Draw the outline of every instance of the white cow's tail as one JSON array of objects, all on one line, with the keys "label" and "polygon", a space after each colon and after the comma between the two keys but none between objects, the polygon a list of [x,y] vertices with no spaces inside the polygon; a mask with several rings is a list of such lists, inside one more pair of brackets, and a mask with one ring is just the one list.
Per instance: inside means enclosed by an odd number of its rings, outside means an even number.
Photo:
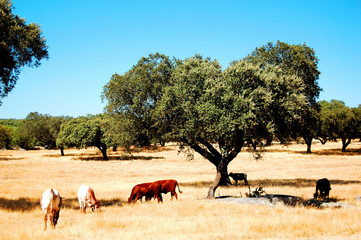
[{"label": "white cow's tail", "polygon": [[53,209],[54,196],[54,192],[53,189],[50,189],[49,204],[50,209]]}]

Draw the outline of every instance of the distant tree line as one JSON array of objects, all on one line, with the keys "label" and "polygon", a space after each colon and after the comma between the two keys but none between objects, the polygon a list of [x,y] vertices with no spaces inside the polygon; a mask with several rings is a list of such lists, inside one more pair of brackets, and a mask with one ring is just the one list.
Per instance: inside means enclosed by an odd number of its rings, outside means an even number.
[{"label": "distant tree line", "polygon": [[[97,147],[103,155],[103,159],[108,159],[105,151],[109,148],[115,148],[119,146],[130,148],[132,146],[143,147],[157,144],[162,145],[167,141],[171,141],[171,138],[161,134],[157,135],[155,131],[148,131],[151,129],[138,129],[142,132],[148,132],[139,139],[140,134],[135,127],[130,131],[116,131],[120,128],[117,124],[113,125],[115,120],[104,114],[83,116],[76,118],[72,118],[67,116],[55,117],[32,112],[24,119],[0,119],[0,148],[7,149],[23,148],[28,150],[40,146],[50,149],[60,149],[63,156],[64,155],[63,148],[74,147],[82,148],[91,147]],[[348,145],[354,140],[360,140],[361,134],[361,105],[357,108],[351,108],[346,106],[343,101],[335,100],[318,102],[319,110],[315,116],[314,129],[314,138],[324,144],[328,141],[342,141],[341,151],[345,152]],[[253,148],[261,145],[267,145],[267,140],[269,145],[272,141],[280,141],[271,137],[266,139],[254,146],[255,142],[249,142],[249,146]],[[302,141],[303,137],[296,137],[293,141]],[[312,149],[308,149],[310,153]]]}]

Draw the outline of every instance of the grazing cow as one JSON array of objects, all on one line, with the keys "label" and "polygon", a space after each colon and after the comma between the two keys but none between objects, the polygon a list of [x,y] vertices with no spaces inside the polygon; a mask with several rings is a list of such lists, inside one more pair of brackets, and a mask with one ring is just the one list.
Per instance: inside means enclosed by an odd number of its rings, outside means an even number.
[{"label": "grazing cow", "polygon": [[319,195],[321,199],[328,198],[329,198],[329,192],[331,189],[329,180],[325,178],[321,179],[319,179],[316,184],[316,191],[314,195],[314,197],[316,200]]},{"label": "grazing cow", "polygon": [[62,203],[62,198],[57,190],[53,189],[47,189],[42,195],[40,199],[40,202],[41,208],[45,214],[44,219],[45,226],[44,230],[48,229],[47,228],[47,218],[49,215],[49,220],[52,227],[55,228],[56,225],[59,217],[60,210]]},{"label": "grazing cow", "polygon": [[245,184],[248,185],[247,176],[247,174],[245,173],[232,173],[232,171],[229,175],[235,182],[236,187],[237,185],[238,180],[240,181],[244,180]]},{"label": "grazing cow", "polygon": [[[134,203],[139,199],[141,200],[144,195],[146,198],[146,200],[150,200],[149,197],[150,197],[148,193],[149,191],[149,186],[153,183],[141,183],[143,184],[138,184],[134,186],[132,190],[129,198],[128,199],[128,203],[134,202]],[[154,197],[154,196],[155,195],[151,196]]]},{"label": "grazing cow", "polygon": [[167,194],[165,193],[171,192],[171,198],[172,200],[175,195],[175,197],[178,201],[176,190],[176,185],[178,188],[179,193],[183,193],[182,192],[180,189],[177,181],[173,179],[169,179],[171,180],[160,180],[155,182],[155,183],[157,182],[161,184],[161,193]]},{"label": "grazing cow", "polygon": [[96,200],[95,194],[92,188],[89,188],[89,187],[85,185],[81,185],[78,190],[78,193],[77,193],[80,209],[81,212],[86,213],[86,208],[87,206],[91,208],[93,212],[95,211],[99,211],[100,209],[100,202]]},{"label": "grazing cow", "polygon": [[162,185],[158,182],[154,182],[150,184],[148,188],[148,191],[145,198],[147,199],[145,200],[151,200],[153,197],[158,200],[158,203],[163,201],[161,193]]}]

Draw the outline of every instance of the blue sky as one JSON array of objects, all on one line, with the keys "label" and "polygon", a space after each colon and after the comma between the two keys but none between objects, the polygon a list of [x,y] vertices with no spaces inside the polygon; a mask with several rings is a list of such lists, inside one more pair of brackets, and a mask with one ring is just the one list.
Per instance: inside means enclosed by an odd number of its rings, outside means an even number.
[{"label": "blue sky", "polygon": [[319,60],[318,66],[321,73],[318,83],[322,89],[319,100],[342,100],[350,107],[357,107],[361,102],[361,0],[321,1],[273,0],[226,1],[164,1],[74,0],[13,0],[14,13],[26,19],[28,23],[35,22],[40,25],[49,47],[50,60],[44,60],[39,68],[24,68],[15,87],[0,107],[0,118],[25,118],[31,111],[54,116],[79,116],[102,113],[105,105],[101,100],[103,87],[114,73],[122,74],[130,69],[143,56],[159,52],[171,57],[182,59],[198,54],[218,60],[225,69],[231,61],[241,59],[251,53],[255,48],[278,40],[291,44],[305,44],[314,49]]}]

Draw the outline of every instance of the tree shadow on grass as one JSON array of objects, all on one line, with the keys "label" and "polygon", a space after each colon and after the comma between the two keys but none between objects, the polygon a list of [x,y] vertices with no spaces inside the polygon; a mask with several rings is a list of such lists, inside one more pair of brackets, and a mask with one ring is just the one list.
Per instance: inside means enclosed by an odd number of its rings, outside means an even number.
[{"label": "tree shadow on grass", "polygon": [[[157,159],[164,159],[164,157],[145,156],[141,156],[125,155],[110,155],[112,156],[108,156],[108,160],[116,161],[121,161],[140,160],[145,160],[147,161]],[[89,161],[108,161],[106,160],[104,160],[102,156],[94,155],[90,156],[88,155],[84,156],[79,156],[75,158],[74,159],[74,160]]]},{"label": "tree shadow on grass", "polygon": [[0,198],[0,209],[2,209],[10,211],[20,211],[22,212],[27,211],[31,211],[33,210],[40,205],[39,199],[35,200],[36,199],[24,198],[12,199]]},{"label": "tree shadow on grass", "polygon": [[[298,188],[311,187],[315,187],[318,179],[304,179],[298,178],[296,179],[268,179],[252,180],[248,180],[249,185],[251,186],[274,187],[293,187]],[[214,182],[211,181],[200,181],[196,182],[190,182],[180,183],[180,186],[199,188],[208,187]],[[340,180],[336,179],[334,180],[330,179],[331,186],[333,184],[337,185],[360,184],[361,182],[361,181],[355,180]],[[226,187],[244,187],[246,186],[242,180],[241,184],[240,181],[237,186],[231,185],[233,186],[223,186]]]},{"label": "tree shadow on grass", "polygon": [[[325,149],[313,150],[313,148],[311,153],[307,153],[306,149],[306,145],[304,150],[294,150],[285,148],[283,149],[278,149],[266,148],[259,152],[280,153],[285,153],[298,154],[317,155],[323,155],[327,156],[331,155],[340,156],[348,156],[361,155],[361,149],[357,149],[353,148],[346,149],[346,152],[341,152],[341,147],[339,148],[335,148]],[[253,149],[249,148],[244,150],[246,152],[252,152],[252,150]]]},{"label": "tree shadow on grass", "polygon": [[[9,211],[18,212],[23,212],[32,211],[38,208],[40,209],[40,198],[38,199],[23,198],[13,199],[0,198],[0,209]],[[79,206],[78,199],[76,198],[69,198],[65,197],[62,201],[62,208],[77,210],[79,210]],[[101,202],[101,207],[114,206],[122,206],[124,202],[120,199],[119,198],[115,198],[113,199],[109,199],[105,200],[101,199],[97,199]]]},{"label": "tree shadow on grass", "polygon": [[[361,155],[361,149],[346,149],[346,152],[342,152],[341,149],[342,148],[336,148],[332,149],[327,149],[317,150],[313,150],[311,154],[320,155],[324,155],[328,156],[329,155],[344,156],[348,156]],[[307,153],[305,152],[304,152],[305,154]]]},{"label": "tree shadow on grass", "polygon": [[[100,201],[100,205],[102,209],[102,207],[117,206],[122,206],[125,202],[126,201],[122,201],[120,198],[106,199],[101,199],[97,198],[98,201]],[[78,210],[80,209],[79,205],[78,198],[65,198],[63,199],[62,208],[72,209],[74,210]]]},{"label": "tree shadow on grass", "polygon": [[0,161],[5,161],[18,160],[22,160],[27,158],[24,157],[0,157]]}]

